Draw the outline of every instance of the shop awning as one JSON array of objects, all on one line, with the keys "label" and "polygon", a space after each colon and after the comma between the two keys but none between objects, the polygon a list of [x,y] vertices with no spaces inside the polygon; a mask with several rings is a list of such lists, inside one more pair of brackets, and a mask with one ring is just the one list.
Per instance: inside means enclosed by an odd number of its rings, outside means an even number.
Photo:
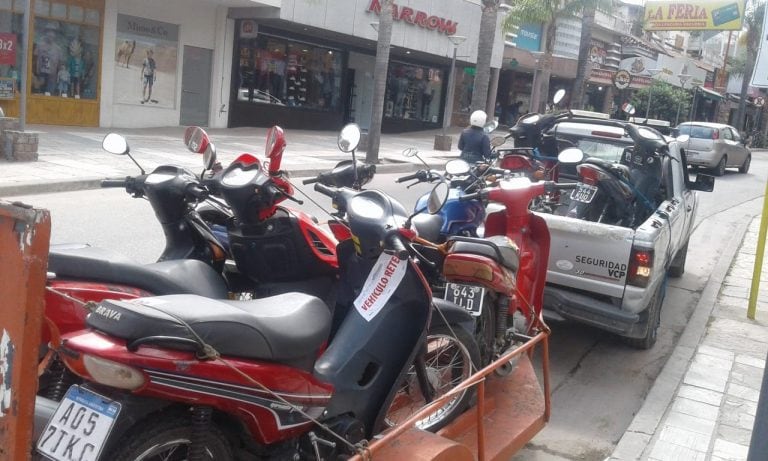
[{"label": "shop awning", "polygon": [[724,99],[724,96],[714,91],[706,89],[706,88],[699,86],[698,89],[704,97],[710,99],[714,101],[719,101]]}]

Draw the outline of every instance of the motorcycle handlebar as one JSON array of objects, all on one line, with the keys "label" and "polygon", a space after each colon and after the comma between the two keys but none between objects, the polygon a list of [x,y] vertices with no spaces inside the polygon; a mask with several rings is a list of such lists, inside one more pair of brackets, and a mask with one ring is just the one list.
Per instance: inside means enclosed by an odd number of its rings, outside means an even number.
[{"label": "motorcycle handlebar", "polygon": [[459,196],[459,200],[460,202],[473,200],[478,200],[482,198],[482,192],[478,192],[474,193],[466,194]]},{"label": "motorcycle handlebar", "polygon": [[404,260],[408,258],[409,254],[408,250],[402,242],[399,232],[396,230],[391,232],[386,236],[385,242],[387,248],[393,250],[395,255],[401,260]]},{"label": "motorcycle handlebar", "polygon": [[190,196],[199,200],[203,200],[207,198],[209,194],[207,190],[203,187],[199,185],[193,184],[188,187],[187,192]]},{"label": "motorcycle handlebar", "polygon": [[412,180],[415,179],[421,179],[421,174],[420,176],[421,171],[420,171],[413,174],[404,176],[396,179],[396,182],[399,183]]},{"label": "motorcycle handlebar", "polygon": [[331,198],[335,198],[337,191],[337,189],[332,187],[327,186],[321,183],[316,183],[314,186],[314,190],[318,192]]},{"label": "motorcycle handlebar", "polygon": [[309,178],[302,181],[302,184],[306,185],[314,183],[316,183],[319,181],[319,177],[315,177],[313,178]]},{"label": "motorcycle handlebar", "polygon": [[126,187],[128,183],[127,178],[123,178],[125,179],[105,179],[101,181],[100,185],[102,188],[125,187]]}]

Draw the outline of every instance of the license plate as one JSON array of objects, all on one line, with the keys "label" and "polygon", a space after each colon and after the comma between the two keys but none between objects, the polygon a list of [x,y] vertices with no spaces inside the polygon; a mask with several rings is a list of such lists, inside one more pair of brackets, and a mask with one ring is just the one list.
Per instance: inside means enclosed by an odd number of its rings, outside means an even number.
[{"label": "license plate", "polygon": [[482,302],[484,297],[485,289],[479,286],[450,283],[446,283],[445,299],[458,305],[466,309],[472,316],[479,316],[482,312]]},{"label": "license plate", "polygon": [[38,452],[53,460],[59,461],[72,460],[93,461],[97,460],[105,444],[122,406],[115,402],[77,385],[73,385],[68,390],[52,417],[48,422],[37,444]]},{"label": "license plate", "polygon": [[590,203],[593,199],[597,191],[597,187],[585,184],[580,184],[576,189],[572,190],[571,195],[571,199],[579,202],[586,203]]}]

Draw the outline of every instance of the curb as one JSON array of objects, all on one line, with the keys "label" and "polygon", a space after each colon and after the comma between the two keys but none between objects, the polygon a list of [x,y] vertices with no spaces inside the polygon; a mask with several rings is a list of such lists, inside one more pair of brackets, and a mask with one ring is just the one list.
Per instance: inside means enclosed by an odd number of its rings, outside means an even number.
[{"label": "curb", "polygon": [[[86,177],[86,178],[67,180],[55,180],[44,182],[32,182],[4,185],[0,185],[0,199],[17,196],[30,195],[100,189],[101,180],[107,178],[101,177]],[[377,174],[405,173],[422,169],[424,165],[386,159],[382,159],[382,163],[376,164]],[[297,178],[314,176],[327,169],[303,169],[290,171],[290,177]],[[441,169],[444,165],[444,160],[439,163],[427,160],[427,164],[432,168],[437,168]]]},{"label": "curb", "polygon": [[731,240],[716,264],[697,304],[678,342],[668,360],[649,391],[642,406],[619,441],[610,457],[605,461],[621,461],[640,460],[655,436],[659,425],[667,411],[686,373],[699,344],[707,331],[709,319],[716,304],[721,286],[743,241],[753,216],[747,216],[737,223],[734,235],[738,237]]}]

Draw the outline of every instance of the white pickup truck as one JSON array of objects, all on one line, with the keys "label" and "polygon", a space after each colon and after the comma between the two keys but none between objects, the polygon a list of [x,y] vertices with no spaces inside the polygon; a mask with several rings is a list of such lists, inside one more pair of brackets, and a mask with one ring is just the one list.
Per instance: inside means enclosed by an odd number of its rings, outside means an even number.
[{"label": "white pickup truck", "polygon": [[[622,336],[633,347],[648,349],[655,343],[668,276],[679,277],[684,271],[689,240],[698,204],[696,191],[712,191],[714,184],[714,177],[699,174],[693,183],[689,177],[684,151],[678,141],[668,138],[668,152],[661,157],[661,190],[656,203],[657,207],[644,222],[634,228],[629,228],[582,220],[554,214],[540,214],[547,222],[551,235],[551,243],[544,299],[545,314],[550,318],[568,319],[586,323]],[[546,131],[547,136],[554,136],[559,145],[574,145],[582,149],[586,155],[617,162],[633,142],[619,122],[612,126],[610,121],[569,118],[560,121]],[[560,172],[560,180],[575,179],[575,172],[566,169]]]}]

